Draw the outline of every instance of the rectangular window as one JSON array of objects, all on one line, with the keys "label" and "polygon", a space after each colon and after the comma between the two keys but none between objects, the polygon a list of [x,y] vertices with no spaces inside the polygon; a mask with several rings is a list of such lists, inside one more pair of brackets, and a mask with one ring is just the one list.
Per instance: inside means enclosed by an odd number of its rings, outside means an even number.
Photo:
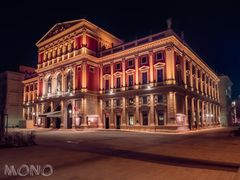
[{"label": "rectangular window", "polygon": [[158,83],[163,82],[163,69],[158,69],[157,72],[157,81]]},{"label": "rectangular window", "polygon": [[116,80],[116,88],[120,88],[121,87],[121,83],[120,79],[121,81],[120,77],[117,77]]},{"label": "rectangular window", "polygon": [[147,97],[148,96],[143,96],[142,99],[142,104],[147,105],[148,103],[148,101],[146,100],[148,100]]},{"label": "rectangular window", "polygon": [[163,60],[163,53],[161,52],[157,52],[156,55],[156,61],[160,61]]},{"label": "rectangular window", "polygon": [[143,125],[148,125],[148,112],[145,111],[143,112],[142,113]]},{"label": "rectangular window", "polygon": [[109,80],[105,80],[105,90],[109,90]]},{"label": "rectangular window", "polygon": [[141,59],[141,65],[147,64],[147,56],[142,56]]},{"label": "rectangular window", "polygon": [[128,60],[128,67],[133,67],[133,60]]},{"label": "rectangular window", "polygon": [[128,78],[128,84],[129,86],[133,86],[133,75],[129,75]]},{"label": "rectangular window", "polygon": [[116,70],[121,70],[121,65],[122,64],[118,63],[116,65]]},{"label": "rectangular window", "polygon": [[134,125],[134,115],[130,113],[129,114],[129,125]]},{"label": "rectangular window", "polygon": [[142,75],[142,84],[147,84],[147,72],[143,72]]},{"label": "rectangular window", "polygon": [[90,67],[90,72],[94,72],[94,67]]}]

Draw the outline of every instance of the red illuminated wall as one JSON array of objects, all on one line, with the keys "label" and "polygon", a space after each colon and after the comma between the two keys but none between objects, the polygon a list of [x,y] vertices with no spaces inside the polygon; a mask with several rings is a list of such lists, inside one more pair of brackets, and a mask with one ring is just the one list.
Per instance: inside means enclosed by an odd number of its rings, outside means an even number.
[{"label": "red illuminated wall", "polygon": [[82,36],[78,36],[76,39],[76,49],[80,49],[82,46],[82,40],[83,40]]},{"label": "red illuminated wall", "polygon": [[97,52],[98,47],[98,43],[96,39],[92,38],[93,37],[86,36],[86,40],[87,48],[93,51]]},{"label": "red illuminated wall", "polygon": [[87,65],[87,89],[91,91],[98,91],[99,89],[99,68],[89,65]]},{"label": "red illuminated wall", "polygon": [[39,82],[39,88],[38,86],[39,92],[39,96],[42,96],[43,84],[43,80],[41,78]]},{"label": "red illuminated wall", "polygon": [[40,64],[43,63],[43,53],[39,53],[38,60],[39,65]]},{"label": "red illuminated wall", "polygon": [[81,66],[77,66],[76,69],[76,80],[75,78],[76,82],[76,89],[79,90],[81,89],[82,85],[82,71]]}]

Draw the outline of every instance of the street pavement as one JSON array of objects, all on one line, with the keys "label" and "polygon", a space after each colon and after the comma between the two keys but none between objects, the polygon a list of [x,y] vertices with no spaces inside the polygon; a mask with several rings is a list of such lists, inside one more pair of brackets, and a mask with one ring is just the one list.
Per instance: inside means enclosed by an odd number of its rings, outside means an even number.
[{"label": "street pavement", "polygon": [[[208,130],[189,132],[191,133],[161,133],[131,132],[114,130],[89,130],[85,131],[67,130],[40,129],[35,131],[37,145],[29,147],[11,148],[0,149],[0,179],[35,179],[92,180],[112,179],[121,180],[129,179],[138,180],[144,179],[161,180],[240,180],[240,137],[234,137],[229,133],[231,129],[227,128],[217,128]],[[43,165],[48,164],[52,165],[54,170],[52,175],[47,177],[39,176],[14,177],[4,175],[4,167],[6,164],[18,167],[24,164]]]}]

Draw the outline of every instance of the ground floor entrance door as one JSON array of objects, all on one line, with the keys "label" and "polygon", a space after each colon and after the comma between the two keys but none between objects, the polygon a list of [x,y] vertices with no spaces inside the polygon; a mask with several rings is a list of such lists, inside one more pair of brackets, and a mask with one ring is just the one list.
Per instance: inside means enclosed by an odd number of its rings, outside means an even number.
[{"label": "ground floor entrance door", "polygon": [[116,118],[116,128],[119,129],[120,129],[121,120],[121,116],[119,115],[117,115]]},{"label": "ground floor entrance door", "polygon": [[72,128],[72,106],[70,103],[67,108],[67,128],[70,129]]},{"label": "ground floor entrance door", "polygon": [[109,129],[109,117],[106,117],[105,120],[105,128],[108,129]]},{"label": "ground floor entrance door", "polygon": [[58,130],[61,126],[61,118],[56,118],[56,123],[55,121],[56,125],[56,127]]}]

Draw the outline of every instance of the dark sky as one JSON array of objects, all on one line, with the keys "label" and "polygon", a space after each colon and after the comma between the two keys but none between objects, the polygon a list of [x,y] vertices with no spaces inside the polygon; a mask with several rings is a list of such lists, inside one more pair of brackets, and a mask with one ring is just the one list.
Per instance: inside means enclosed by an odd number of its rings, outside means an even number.
[{"label": "dark sky", "polygon": [[166,19],[172,16],[173,24],[173,29],[178,33],[184,30],[186,42],[219,74],[223,73],[229,75],[234,84],[233,89],[233,94],[235,98],[240,92],[240,48],[239,44],[240,40],[240,7],[236,1],[228,0],[226,2],[220,1],[186,1],[162,0],[154,1],[149,0],[129,1],[118,0],[106,1],[100,0],[96,1],[92,0],[84,0],[46,1],[9,0],[5,3],[1,2],[0,6],[1,28],[0,26],[1,40],[0,46],[1,59],[0,71],[15,69],[21,64],[32,66],[36,67],[37,59],[37,50],[35,44],[55,23],[78,19],[85,18],[113,34],[126,41],[134,40],[152,33],[156,33],[166,29]]}]

